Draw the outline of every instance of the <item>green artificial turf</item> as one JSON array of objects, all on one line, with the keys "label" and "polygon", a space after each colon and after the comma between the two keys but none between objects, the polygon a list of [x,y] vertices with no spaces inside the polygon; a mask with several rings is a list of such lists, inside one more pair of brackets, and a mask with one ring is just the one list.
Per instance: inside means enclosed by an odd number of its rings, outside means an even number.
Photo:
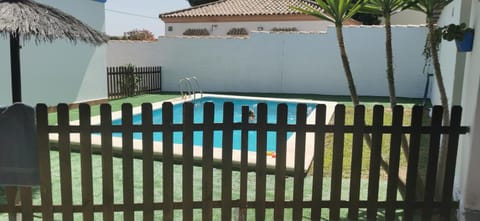
[{"label": "green artificial turf", "polygon": [[[81,190],[81,182],[80,153],[71,153],[72,175],[72,187],[73,201],[74,205],[82,205]],[[61,201],[59,155],[57,151],[51,151],[52,191],[54,205],[61,205]],[[101,156],[97,155],[92,155],[93,177],[94,204],[102,204],[102,177]],[[114,189],[114,204],[120,204],[123,202],[122,175],[122,158],[113,158],[113,165]],[[141,203],[143,200],[142,191],[143,187],[142,170],[142,160],[134,159],[134,203]],[[156,161],[154,164],[154,198],[155,202],[161,202],[163,193],[162,172],[162,162]],[[193,167],[193,176],[194,201],[201,201],[202,197],[202,167]],[[174,201],[182,201],[182,165],[174,165]],[[213,169],[213,200],[221,200],[221,169]],[[247,197],[248,201],[255,201],[255,184],[256,174],[253,172],[248,172],[248,178]],[[267,175],[266,180],[266,201],[274,201],[275,179],[274,175]],[[232,200],[239,199],[239,189],[240,172],[234,171],[232,175]],[[285,177],[285,199],[289,201],[293,200],[293,177]],[[312,188],[312,176],[307,176],[304,180],[304,200],[311,200]],[[325,177],[323,181],[323,199],[328,200],[330,196],[331,185],[331,181],[329,177]],[[342,179],[342,200],[348,200],[349,188],[349,179]],[[380,184],[379,200],[385,200],[386,186],[386,181],[382,180]],[[214,209],[213,220],[221,220],[220,209]],[[33,200],[34,205],[40,205],[40,199],[38,190],[35,190],[36,194]],[[266,214],[267,220],[273,220],[273,209],[267,209]],[[286,209],[285,216],[285,220],[291,220],[292,214],[291,209]],[[182,215],[181,210],[175,210],[175,220],[182,220]],[[201,220],[201,210],[195,210],[194,215],[194,220]],[[305,220],[309,220],[310,213],[310,209],[304,209],[303,216]],[[360,200],[367,200],[367,191],[360,191]],[[254,214],[254,210],[248,210],[248,220],[255,220]],[[361,181],[361,189],[367,189],[368,182],[365,179]],[[123,213],[117,212],[115,215],[115,220],[123,220]],[[161,211],[157,211],[155,215],[155,220],[162,220],[162,216]],[[328,220],[328,209],[323,209],[323,220]],[[78,213],[73,217],[77,220],[82,220],[82,213]],[[136,213],[136,220],[143,220],[142,213]],[[55,220],[62,220],[61,213],[55,214]],[[95,220],[102,220],[102,214],[95,214]],[[341,210],[342,217],[346,217],[347,213],[346,209]],[[37,220],[41,220],[41,214],[35,214]],[[379,211],[379,221],[383,215]],[[365,217],[362,213],[360,217]],[[5,213],[0,218],[5,217]],[[397,220],[401,220],[400,216]]]},{"label": "green artificial turf", "polygon": [[[133,107],[139,106],[143,103],[153,103],[162,101],[174,98],[180,97],[179,93],[162,93],[160,94],[148,94],[142,95],[126,98],[111,100],[108,102],[111,106],[112,111],[117,111],[121,110],[122,103],[131,103]],[[91,105],[91,116],[99,115],[100,111],[100,105]],[[78,120],[78,110],[79,109],[75,108],[70,110],[70,120]],[[49,113],[49,124],[55,124],[57,120],[57,115],[54,111],[53,113]]]}]

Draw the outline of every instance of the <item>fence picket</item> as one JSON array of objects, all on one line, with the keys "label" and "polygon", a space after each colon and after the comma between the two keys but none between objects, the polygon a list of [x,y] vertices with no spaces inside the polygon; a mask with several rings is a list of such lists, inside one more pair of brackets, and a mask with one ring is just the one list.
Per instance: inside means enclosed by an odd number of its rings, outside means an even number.
[{"label": "fence picket", "polygon": [[79,109],[80,131],[80,147],[81,169],[82,200],[82,206],[84,207],[83,214],[83,220],[90,221],[94,221],[93,206],[93,199],[92,160],[91,132],[91,112],[89,104],[80,104]]},{"label": "fence picket", "polygon": [[5,196],[7,201],[8,211],[9,211],[8,213],[9,219],[15,219],[17,216],[17,212],[18,212],[16,208],[17,197],[18,191],[19,191],[17,187],[11,186],[6,186],[4,192],[5,190]]},{"label": "fence picket", "polygon": [[242,109],[241,137],[241,145],[240,180],[240,196],[239,221],[247,221],[247,199],[248,177],[248,135],[249,115],[249,111],[250,111],[248,106],[243,106]]},{"label": "fence picket", "polygon": [[42,217],[44,221],[48,221],[53,220],[52,188],[51,177],[50,149],[49,142],[48,117],[48,107],[44,104],[38,104],[36,107],[36,114],[37,136],[37,142],[39,150],[39,165],[40,181],[41,203],[41,207]]},{"label": "fence picket", "polygon": [[33,217],[32,198],[32,187],[20,187],[19,189],[21,197],[22,215],[22,221],[33,221]]},{"label": "fence picket", "polygon": [[453,187],[455,175],[455,168],[458,149],[459,138],[461,126],[461,116],[462,108],[458,106],[454,106],[451,113],[450,120],[450,130],[448,133],[448,143],[447,156],[445,164],[445,173],[443,186],[442,197],[442,216],[447,220],[451,220],[453,205],[452,207]]},{"label": "fence picket", "polygon": [[388,177],[387,186],[387,202],[390,202],[386,209],[385,216],[385,220],[394,220],[395,218],[397,194],[398,190],[398,186],[399,178],[398,180],[400,161],[400,148],[402,136],[403,112],[403,107],[399,106],[395,106],[393,109],[392,122],[392,128],[390,142],[390,152]]},{"label": "fence picket", "polygon": [[169,221],[173,221],[173,196],[174,188],[173,153],[173,130],[172,126],[173,122],[173,108],[172,103],[166,102],[162,104],[162,124],[164,125],[163,138],[162,140],[163,142],[163,196],[164,207],[163,216],[164,220]]},{"label": "fence picket", "polygon": [[277,124],[276,139],[277,147],[276,151],[275,184],[275,199],[274,216],[274,220],[284,220],[285,196],[285,186],[286,166],[286,141],[287,143],[286,135],[288,107],[286,104],[280,104],[277,108]]},{"label": "fence picket", "polygon": [[350,206],[348,212],[348,219],[354,220],[358,218],[359,209],[360,191],[361,178],[362,168],[363,146],[363,142],[365,125],[365,106],[356,106],[354,114],[354,125],[352,141],[352,154],[351,165],[350,188],[350,195],[349,193]]},{"label": "fence picket", "polygon": [[296,135],[295,140],[295,146],[294,179],[293,210],[292,217],[293,215],[293,220],[301,220],[303,215],[303,206],[304,184],[304,175],[305,155],[306,123],[306,114],[307,108],[306,104],[297,104],[296,126],[295,131]]},{"label": "fence picket", "polygon": [[133,120],[132,113],[132,104],[122,104],[122,149],[123,187],[123,202],[125,206],[124,215],[124,220],[134,220],[134,213],[133,209],[134,199],[134,179],[133,156],[133,143],[132,124]]},{"label": "fence picket", "polygon": [[367,201],[368,199],[367,216],[367,220],[377,220],[378,200],[379,185],[380,173],[380,165],[382,158],[382,142],[383,130],[382,132],[384,110],[383,106],[375,105],[373,113],[372,134],[372,144],[370,156],[370,162],[368,186],[368,194]]},{"label": "fence picket", "polygon": [[257,106],[257,139],[256,143],[257,147],[256,164],[256,199],[255,197],[256,205],[255,216],[255,220],[260,221],[265,220],[266,194],[266,147],[267,125],[267,105],[264,103],[259,103]]},{"label": "fence picket", "polygon": [[154,86],[155,88],[155,83],[154,74],[153,72],[155,67],[149,67],[149,74],[148,72],[149,81],[148,81],[149,83],[148,92],[153,92]]},{"label": "fence picket", "polygon": [[335,118],[333,148],[332,164],[331,187],[331,192],[330,196],[331,206],[329,213],[329,220],[339,220],[340,214],[341,187],[342,185],[342,168],[343,164],[344,144],[344,136],[345,114],[345,105],[337,105],[335,108],[335,112],[334,116]]},{"label": "fence picket", "polygon": [[182,191],[183,201],[183,221],[189,221],[193,220],[193,119],[193,103],[187,102],[183,104],[183,151],[182,155],[183,159],[182,170],[182,183],[183,187]]},{"label": "fence picket", "polygon": [[[112,94],[114,96],[111,98],[118,98],[120,96],[118,88],[118,84],[116,83],[111,83],[113,86],[114,90],[108,94]],[[119,75],[117,74],[112,74],[113,82],[118,82],[119,78]],[[117,68],[115,68],[115,73],[118,73],[119,69]],[[108,82],[107,83],[108,85]]]},{"label": "fence picket", "polygon": [[416,187],[418,171],[419,152],[420,146],[421,131],[422,123],[423,111],[423,107],[419,106],[414,106],[412,112],[411,122],[410,145],[408,160],[407,168],[406,189],[406,193],[405,200],[407,204],[404,214],[404,219],[408,221],[409,220],[413,220],[413,216],[414,210],[413,204],[416,200]]},{"label": "fence picket", "polygon": [[425,193],[424,198],[425,204],[423,208],[423,212],[422,217],[423,220],[432,220],[432,211],[436,189],[437,188],[436,181],[437,169],[438,163],[439,149],[441,136],[441,132],[443,109],[439,106],[434,106],[432,110],[431,127],[429,147],[429,153],[427,169],[426,178]]},{"label": "fence picket", "polygon": [[161,74],[156,74],[155,76],[157,79],[157,91],[162,91],[162,76],[161,78],[162,69],[161,67],[157,67],[158,71],[155,72],[159,73]]},{"label": "fence picket", "polygon": [[225,102],[223,110],[223,125],[224,123],[222,138],[222,197],[221,220],[231,220],[232,218],[231,209],[232,211],[232,146],[233,124],[233,102]]},{"label": "fence picket", "polygon": [[143,103],[142,106],[142,142],[143,164],[143,200],[144,204],[143,211],[143,219],[147,221],[153,221],[154,219],[153,204],[154,200],[153,195],[154,197],[153,176],[154,172],[153,165],[153,128],[152,103]]},{"label": "fence picket", "polygon": [[70,135],[69,124],[69,109],[67,104],[60,104],[57,106],[58,114],[58,120],[59,136],[58,140],[59,160],[60,167],[61,189],[62,216],[62,220],[68,221],[73,220],[73,212],[72,189],[71,159]]},{"label": "fence picket", "polygon": [[213,185],[213,134],[214,112],[214,104],[210,102],[204,103],[204,119],[203,142],[203,148],[202,150],[203,154],[202,163],[203,161],[202,170],[202,220],[209,221],[213,219],[212,215]]},{"label": "fence picket", "polygon": [[325,143],[326,105],[320,104],[316,106],[315,124],[316,132],[315,130],[314,153],[313,165],[314,167],[313,176],[312,193],[312,197],[311,216],[313,221],[319,221],[321,217],[322,209],[320,204],[322,200],[323,184],[323,171],[324,165]]},{"label": "fence picket", "polygon": [[100,106],[101,128],[101,142],[102,146],[101,150],[102,162],[102,176],[103,180],[102,185],[103,219],[105,221],[113,221],[113,214],[114,210],[113,205],[114,194],[113,189],[113,164],[112,141],[112,126],[111,106],[108,104],[103,104]]}]

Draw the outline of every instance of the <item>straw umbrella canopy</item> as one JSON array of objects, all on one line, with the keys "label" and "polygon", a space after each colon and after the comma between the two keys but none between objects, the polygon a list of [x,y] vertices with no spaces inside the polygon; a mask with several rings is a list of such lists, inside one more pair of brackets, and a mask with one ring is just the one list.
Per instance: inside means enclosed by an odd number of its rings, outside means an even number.
[{"label": "straw umbrella canopy", "polygon": [[24,40],[34,39],[36,43],[45,42],[51,42],[57,39],[67,39],[74,43],[79,41],[91,44],[96,46],[108,42],[108,36],[88,26],[74,17],[65,13],[58,9],[30,0],[0,0],[0,33],[1,35],[10,37],[10,48],[12,83],[12,98],[13,102],[21,102],[20,59],[20,37]]}]

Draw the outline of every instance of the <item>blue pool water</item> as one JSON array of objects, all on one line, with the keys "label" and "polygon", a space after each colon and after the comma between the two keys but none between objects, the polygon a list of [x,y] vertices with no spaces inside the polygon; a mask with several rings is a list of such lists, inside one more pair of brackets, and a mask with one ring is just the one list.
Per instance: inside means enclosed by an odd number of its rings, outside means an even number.
[{"label": "blue pool water", "polygon": [[[280,102],[260,100],[254,100],[231,98],[203,97],[204,98],[194,100],[194,123],[203,123],[203,105],[207,102],[213,102],[215,107],[214,120],[215,123],[221,123],[223,119],[223,106],[224,102],[233,102],[234,106],[234,122],[241,122],[241,112],[242,106],[247,106],[257,114],[257,103],[266,103],[268,112],[267,123],[275,123],[277,116],[277,104],[284,103],[288,105],[288,124],[295,124],[296,120],[296,107],[297,103],[289,102]],[[176,125],[182,123],[183,103],[173,105],[173,121]],[[267,132],[267,151],[275,151],[276,147],[276,132]],[[249,131],[248,146],[249,151],[256,151],[256,131]],[[241,134],[239,130],[234,130],[233,135],[233,141],[232,145],[234,150],[240,150],[241,146],[240,144]],[[213,147],[218,148],[222,148],[222,131],[214,131]],[[162,109],[157,109],[153,111],[153,124],[162,124]],[[197,146],[201,146],[203,133],[199,131],[194,132],[193,144]],[[182,144],[182,132],[174,132],[173,142],[177,144]],[[141,114],[133,115],[133,124],[141,124]],[[154,132],[154,141],[162,141],[162,132]],[[307,104],[307,117],[315,108],[315,104]],[[142,139],[141,133],[133,133],[134,139]],[[113,121],[113,125],[121,125],[121,118]],[[290,131],[287,135],[287,140],[292,134]],[[114,136],[121,136],[121,134],[114,134]]]}]

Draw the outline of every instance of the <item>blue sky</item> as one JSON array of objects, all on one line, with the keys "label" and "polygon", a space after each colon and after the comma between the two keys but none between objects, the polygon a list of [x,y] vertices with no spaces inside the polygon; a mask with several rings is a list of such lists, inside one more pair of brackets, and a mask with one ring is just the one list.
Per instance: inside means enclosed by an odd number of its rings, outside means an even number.
[{"label": "blue sky", "polygon": [[161,13],[190,7],[187,0],[108,0],[105,5],[106,11],[105,10],[106,22],[106,32],[110,35],[122,36],[123,33],[134,29],[146,29],[154,33],[155,36],[164,35],[164,23],[157,17]]}]

